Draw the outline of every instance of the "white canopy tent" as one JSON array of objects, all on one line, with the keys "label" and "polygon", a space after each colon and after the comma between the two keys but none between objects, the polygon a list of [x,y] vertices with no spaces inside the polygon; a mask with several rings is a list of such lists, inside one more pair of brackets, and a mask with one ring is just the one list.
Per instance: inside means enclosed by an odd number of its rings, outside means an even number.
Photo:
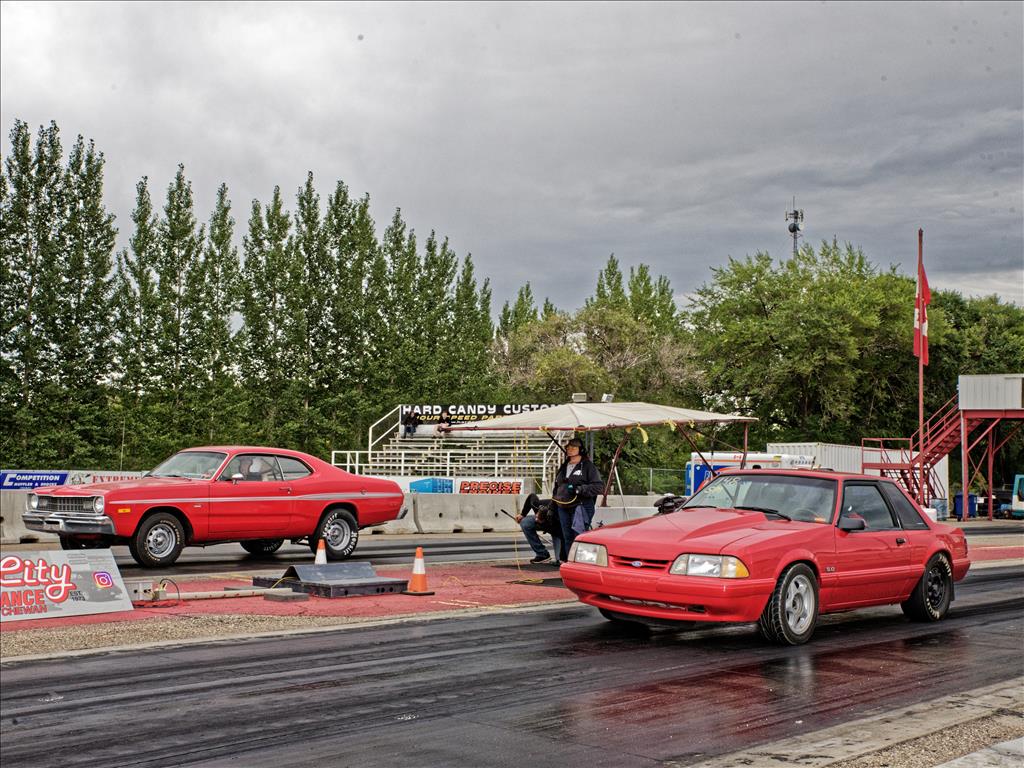
[{"label": "white canopy tent", "polygon": [[617,403],[571,403],[488,420],[458,424],[451,427],[451,431],[510,431],[543,432],[553,440],[556,432],[590,432],[623,429],[625,433],[619,443],[614,455],[605,485],[603,505],[607,505],[607,496],[622,448],[633,430],[656,426],[667,426],[681,433],[697,449],[688,432],[703,424],[744,424],[743,450],[746,454],[749,425],[758,419],[731,414],[723,414],[641,402]]}]

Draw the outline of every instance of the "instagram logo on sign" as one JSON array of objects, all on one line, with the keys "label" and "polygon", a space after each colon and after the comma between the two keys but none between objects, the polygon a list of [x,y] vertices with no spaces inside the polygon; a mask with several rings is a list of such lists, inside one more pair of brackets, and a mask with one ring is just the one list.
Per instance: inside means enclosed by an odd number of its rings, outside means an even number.
[{"label": "instagram logo on sign", "polygon": [[102,571],[98,571],[94,573],[94,581],[97,587],[104,589],[111,589],[114,585],[114,581],[110,573]]}]

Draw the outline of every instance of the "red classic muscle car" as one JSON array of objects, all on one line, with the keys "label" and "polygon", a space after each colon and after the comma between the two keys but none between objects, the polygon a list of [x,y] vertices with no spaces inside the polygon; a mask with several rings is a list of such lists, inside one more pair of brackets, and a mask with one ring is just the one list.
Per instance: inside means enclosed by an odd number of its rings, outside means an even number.
[{"label": "red classic muscle car", "polygon": [[139,479],[118,482],[40,488],[28,495],[23,520],[28,529],[58,534],[64,549],[105,547],[126,542],[135,560],[146,567],[166,566],[176,561],[184,547],[237,541],[251,554],[271,554],[288,539],[295,543],[306,541],[314,551],[322,537],[328,559],[346,559],[357,546],[360,528],[381,524],[402,516],[404,495],[396,483],[382,479],[352,475],[310,455],[289,450],[261,447],[218,446],[194,448],[179,452]]},{"label": "red classic muscle car", "polygon": [[677,511],[608,526],[582,534],[576,540],[560,573],[565,585],[610,620],[652,622],[758,622],[761,632],[770,640],[784,644],[801,644],[811,638],[819,614],[873,605],[898,604],[912,620],[937,621],[945,617],[954,594],[953,582],[964,578],[970,565],[963,530],[931,521],[895,483],[883,478],[818,471],[726,470],[700,490]]}]

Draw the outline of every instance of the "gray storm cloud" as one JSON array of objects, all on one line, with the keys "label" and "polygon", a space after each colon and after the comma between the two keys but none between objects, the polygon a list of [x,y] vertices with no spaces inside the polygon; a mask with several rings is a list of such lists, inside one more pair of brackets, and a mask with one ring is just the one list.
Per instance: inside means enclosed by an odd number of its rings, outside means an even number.
[{"label": "gray storm cloud", "polygon": [[435,228],[491,278],[499,304],[527,280],[562,307],[576,307],[592,290],[597,270],[613,250],[626,266],[646,262],[684,295],[710,278],[710,267],[761,249],[783,257],[790,247],[782,215],[794,196],[806,213],[808,241],[837,238],[862,246],[872,261],[914,273],[917,227],[926,231],[926,260],[932,285],[1024,303],[1023,15],[1019,3],[838,3],[750,4],[88,4],[3,3],[0,7],[0,115],[6,131],[17,117],[34,126],[55,119],[69,143],[77,132],[94,139],[108,157],[106,195],[126,243],[136,180],[147,174],[157,196],[182,162],[194,184],[199,218],[208,216],[218,183],[227,182],[241,231],[252,198],[266,200],[276,183],[290,196],[312,169],[324,198],[340,178],[357,194],[368,192],[380,227],[397,207],[421,235]]}]

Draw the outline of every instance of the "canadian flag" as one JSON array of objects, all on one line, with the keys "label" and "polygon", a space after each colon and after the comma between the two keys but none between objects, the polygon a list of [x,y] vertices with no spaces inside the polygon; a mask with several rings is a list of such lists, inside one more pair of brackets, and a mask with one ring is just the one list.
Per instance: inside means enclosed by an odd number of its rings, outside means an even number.
[{"label": "canadian flag", "polygon": [[923,264],[923,253],[919,248],[919,254],[916,297],[915,302],[914,335],[913,353],[916,357],[920,357],[922,365],[928,365],[928,331],[927,308],[931,300],[931,294]]}]

